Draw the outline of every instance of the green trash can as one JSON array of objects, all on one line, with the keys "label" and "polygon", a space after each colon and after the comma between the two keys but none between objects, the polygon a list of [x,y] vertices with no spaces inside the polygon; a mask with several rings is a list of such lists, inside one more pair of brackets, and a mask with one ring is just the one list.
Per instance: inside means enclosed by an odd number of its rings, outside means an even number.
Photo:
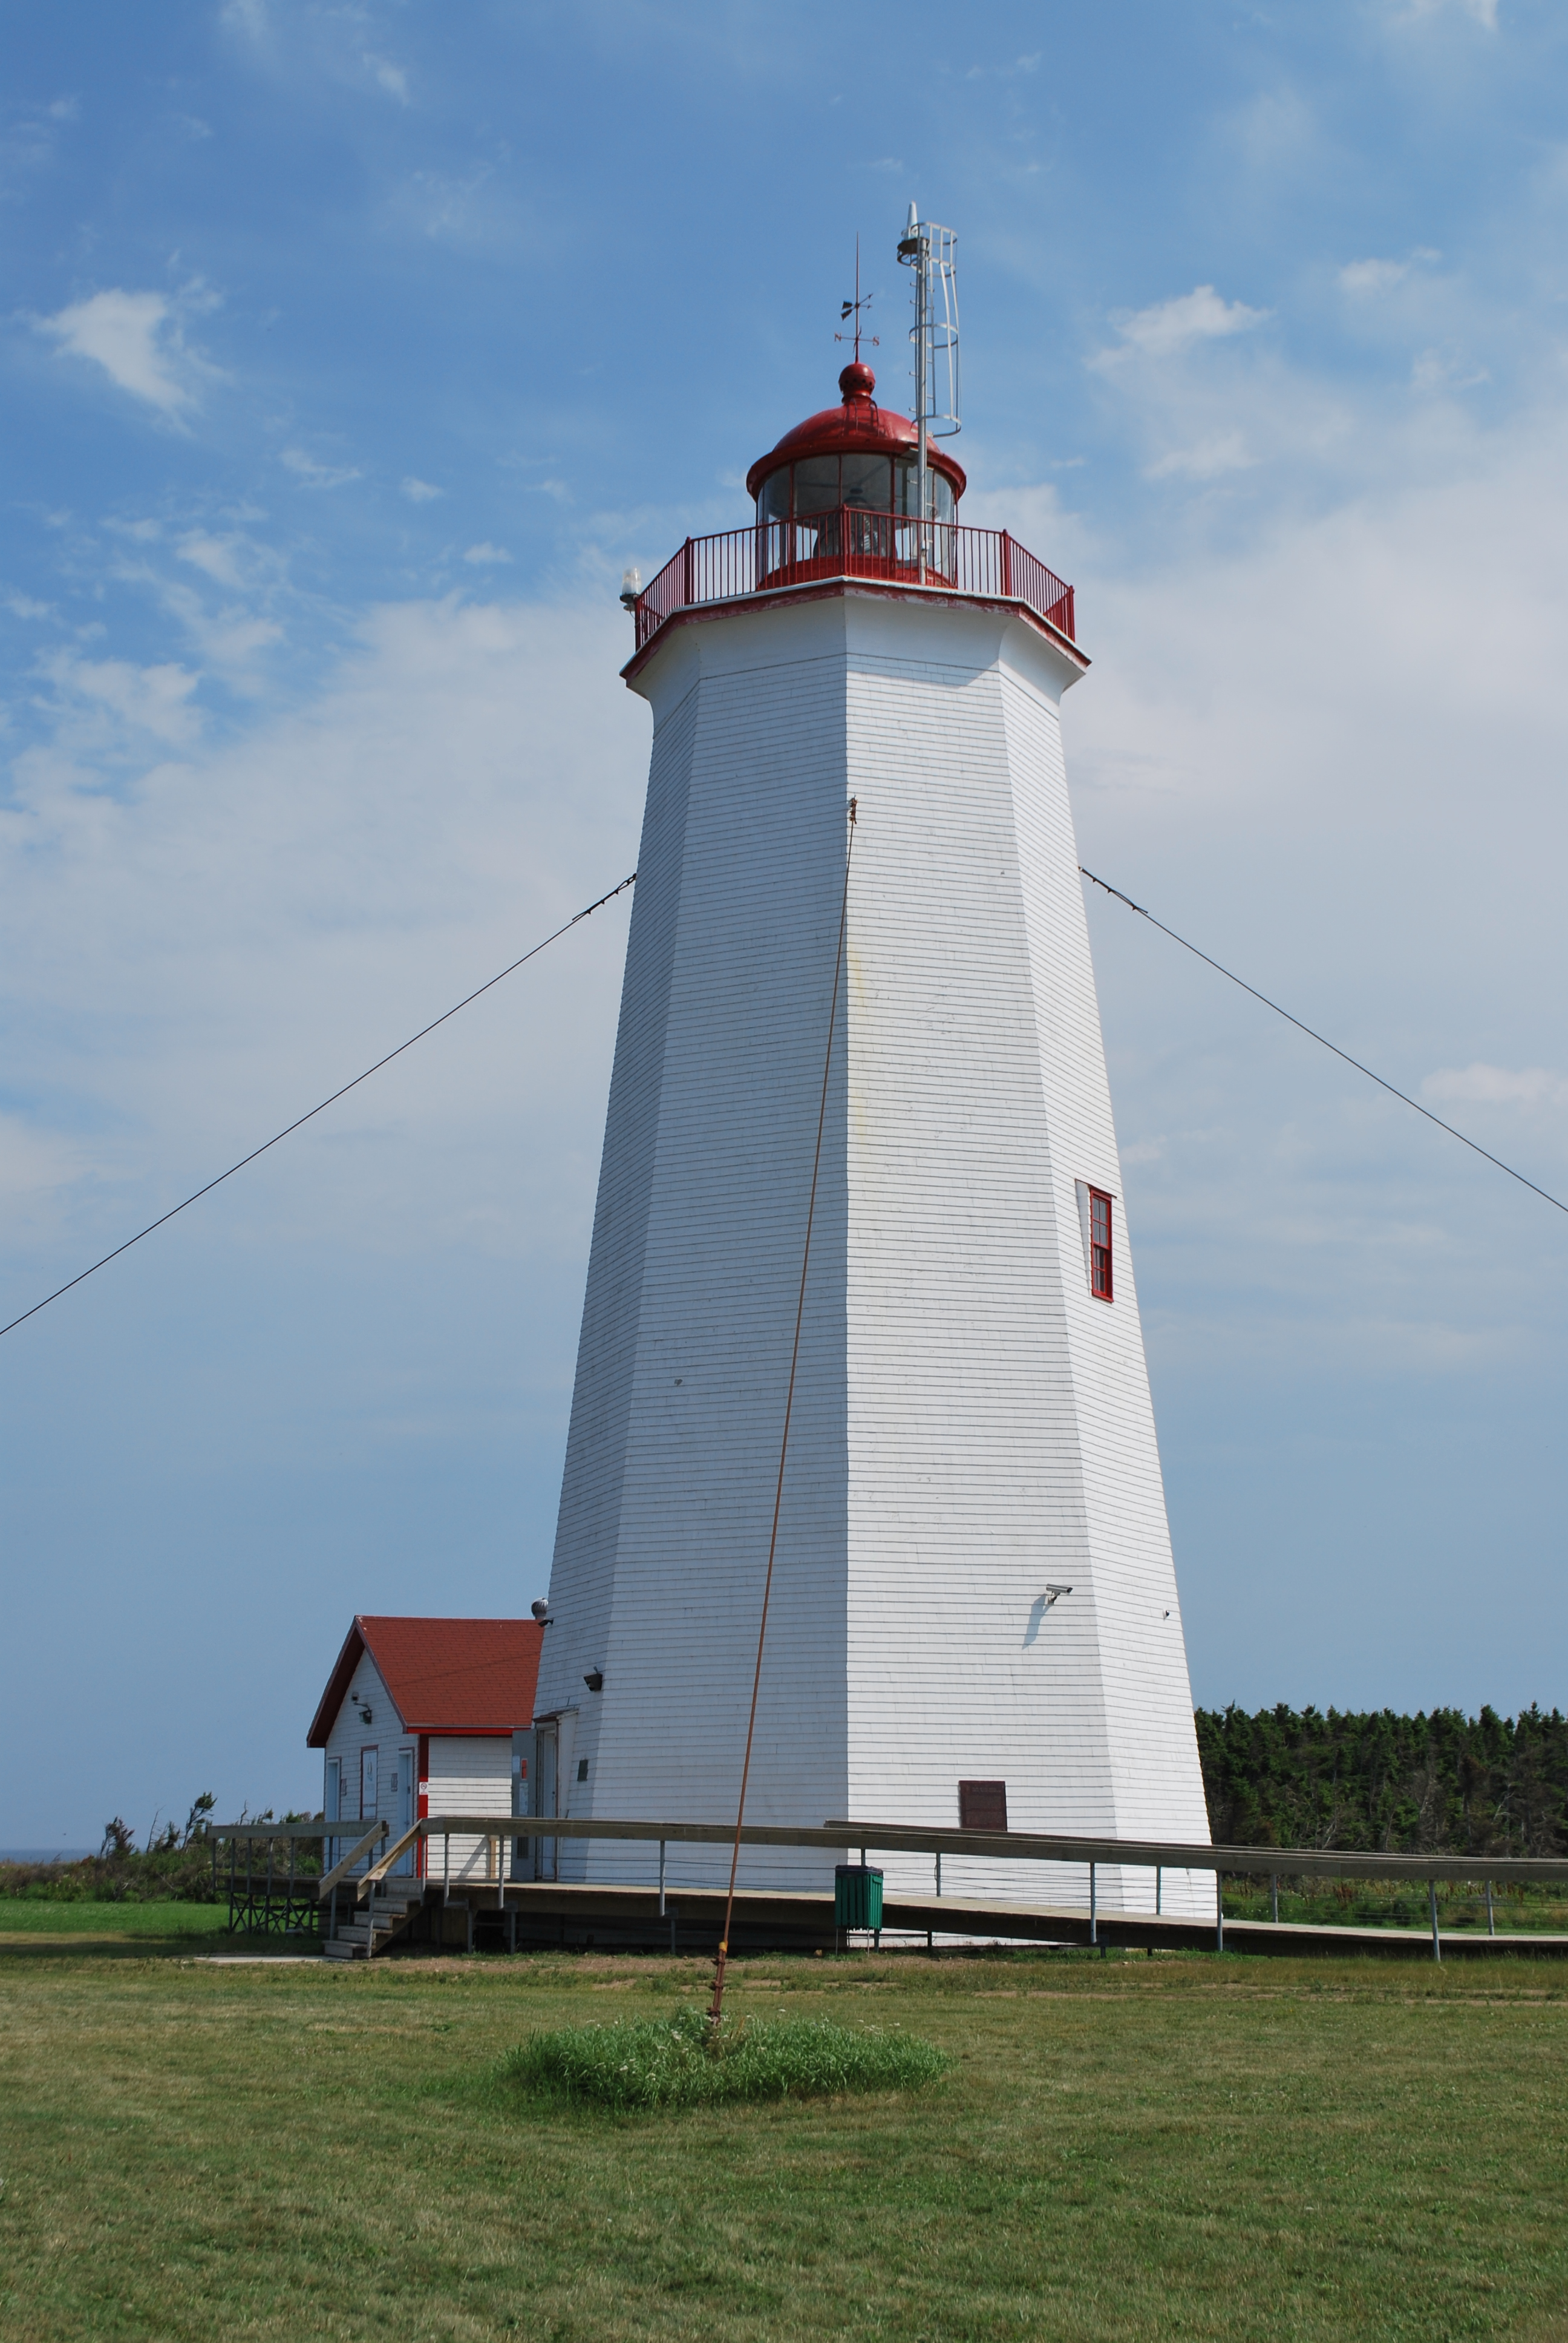
[{"label": "green trash can", "polygon": [[838,1929],[879,1932],[882,1926],[883,1898],[883,1871],[863,1865],[838,1865],[835,1873],[835,1923]]}]

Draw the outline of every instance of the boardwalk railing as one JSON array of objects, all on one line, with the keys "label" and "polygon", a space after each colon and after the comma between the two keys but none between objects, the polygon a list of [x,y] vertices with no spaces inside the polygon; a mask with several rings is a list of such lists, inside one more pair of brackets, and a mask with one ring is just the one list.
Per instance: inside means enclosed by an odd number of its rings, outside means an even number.
[{"label": "boardwalk railing", "polygon": [[[919,1827],[840,1819],[816,1826],[748,1825],[740,1832],[743,1844],[753,1846],[852,1851],[931,1855],[936,1862],[936,1895],[940,1896],[943,1855],[1087,1867],[1091,1943],[1098,1942],[1098,1876],[1101,1866],[1153,1870],[1157,1916],[1164,1873],[1212,1872],[1216,1880],[1215,1942],[1224,1945],[1223,1878],[1228,1875],[1270,1879],[1276,1892],[1280,1878],[1358,1878],[1427,1885],[1433,1957],[1442,1959],[1436,1895],[1437,1882],[1486,1880],[1489,1936],[1494,1933],[1491,1891],[1493,1883],[1541,1885],[1568,1881],[1568,1859],[1446,1854],[1395,1855],[1371,1851],[1244,1846]],[[659,1847],[659,1912],[665,1910],[665,1850],[670,1845],[730,1845],[734,1824],[528,1816],[439,1815],[417,1822],[351,1882],[357,1899],[372,1893],[399,1856],[420,1841],[445,1843],[428,1849],[424,1868],[426,1888],[447,1893],[487,1886],[502,1903],[508,1885],[506,1842],[531,1837],[657,1842]],[[467,1864],[454,1875],[449,1848],[453,1837],[477,1837],[486,1843],[482,1872]],[[320,1885],[326,1896],[389,1829],[383,1823]]]},{"label": "boardwalk railing", "polygon": [[227,1925],[230,1932],[296,1934],[314,1932],[317,1923],[320,1875],[335,1850],[329,1826],[321,1819],[300,1823],[281,1823],[266,1817],[235,1824],[207,1825],[203,1835],[211,1846],[215,1898],[224,1883],[220,1870],[220,1846],[227,1842]]},{"label": "boardwalk railing", "polygon": [[635,599],[636,643],[639,651],[678,610],[841,578],[864,579],[1020,602],[1070,640],[1075,639],[1074,590],[1007,533],[845,507],[813,515],[688,540]]}]

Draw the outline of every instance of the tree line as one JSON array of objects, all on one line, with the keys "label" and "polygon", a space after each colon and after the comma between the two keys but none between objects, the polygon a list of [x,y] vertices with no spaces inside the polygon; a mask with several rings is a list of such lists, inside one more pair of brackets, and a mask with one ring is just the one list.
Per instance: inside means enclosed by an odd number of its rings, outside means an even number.
[{"label": "tree line", "polygon": [[1550,1857],[1568,1853],[1568,1716],[1535,1705],[1509,1719],[1484,1705],[1475,1718],[1446,1707],[1411,1715],[1274,1707],[1251,1714],[1232,1704],[1222,1710],[1197,1710],[1196,1724],[1212,1838],[1216,1844]]}]

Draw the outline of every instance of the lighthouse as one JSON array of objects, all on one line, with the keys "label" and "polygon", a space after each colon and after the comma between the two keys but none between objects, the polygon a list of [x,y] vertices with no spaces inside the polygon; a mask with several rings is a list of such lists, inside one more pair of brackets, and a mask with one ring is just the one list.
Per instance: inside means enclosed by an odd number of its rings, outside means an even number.
[{"label": "lighthouse", "polygon": [[[1062,748],[1060,699],[1086,673],[1071,588],[1007,532],[970,528],[930,381],[952,349],[951,237],[913,216],[902,246],[916,277],[916,417],[885,407],[857,347],[833,404],[789,430],[750,468],[746,526],[685,544],[631,603],[637,642],[623,676],[652,709],[651,758],[539,1674],[533,1812],[714,1823],[736,1813],[810,1212],[811,1227],[747,1805],[748,1823],[981,1827],[1191,1843],[1210,1836]],[[1086,1900],[1086,1882],[967,1858],[945,1865],[950,1895]],[[586,1881],[652,1875],[647,1844],[536,1840],[550,1872]],[[831,1854],[746,1848],[741,1886],[830,1885]],[[1151,1908],[1153,1875],[1100,1867],[1102,1906]],[[719,1884],[724,1849],[671,1846],[670,1884]],[[1212,1912],[1212,1882],[1167,1873],[1165,1910]],[[930,1893],[930,1857],[888,1857],[889,1892]]]}]

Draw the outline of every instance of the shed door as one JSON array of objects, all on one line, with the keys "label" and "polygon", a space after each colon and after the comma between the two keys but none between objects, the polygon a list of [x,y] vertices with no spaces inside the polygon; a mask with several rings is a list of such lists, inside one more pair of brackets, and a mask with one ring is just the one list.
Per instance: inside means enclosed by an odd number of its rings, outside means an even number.
[{"label": "shed door", "polygon": [[[558,1815],[558,1726],[554,1721],[538,1727],[535,1812],[541,1816]],[[557,1840],[541,1837],[536,1841],[538,1878],[553,1881],[557,1875]]]},{"label": "shed door", "polygon": [[378,1749],[374,1745],[362,1747],[360,1755],[360,1819],[363,1824],[377,1819],[377,1775]]},{"label": "shed door", "polygon": [[[399,1836],[411,1828],[416,1818],[416,1753],[412,1746],[400,1747],[397,1755],[397,1829]],[[395,1871],[401,1875],[412,1875],[415,1866],[415,1848],[410,1846],[397,1861]]]},{"label": "shed door", "polygon": [[[512,1739],[513,1795],[512,1809],[514,1816],[524,1818],[533,1816],[538,1765],[538,1735],[530,1729],[515,1730]],[[533,1843],[531,1835],[514,1838],[509,1875],[518,1881],[534,1878]]]}]

